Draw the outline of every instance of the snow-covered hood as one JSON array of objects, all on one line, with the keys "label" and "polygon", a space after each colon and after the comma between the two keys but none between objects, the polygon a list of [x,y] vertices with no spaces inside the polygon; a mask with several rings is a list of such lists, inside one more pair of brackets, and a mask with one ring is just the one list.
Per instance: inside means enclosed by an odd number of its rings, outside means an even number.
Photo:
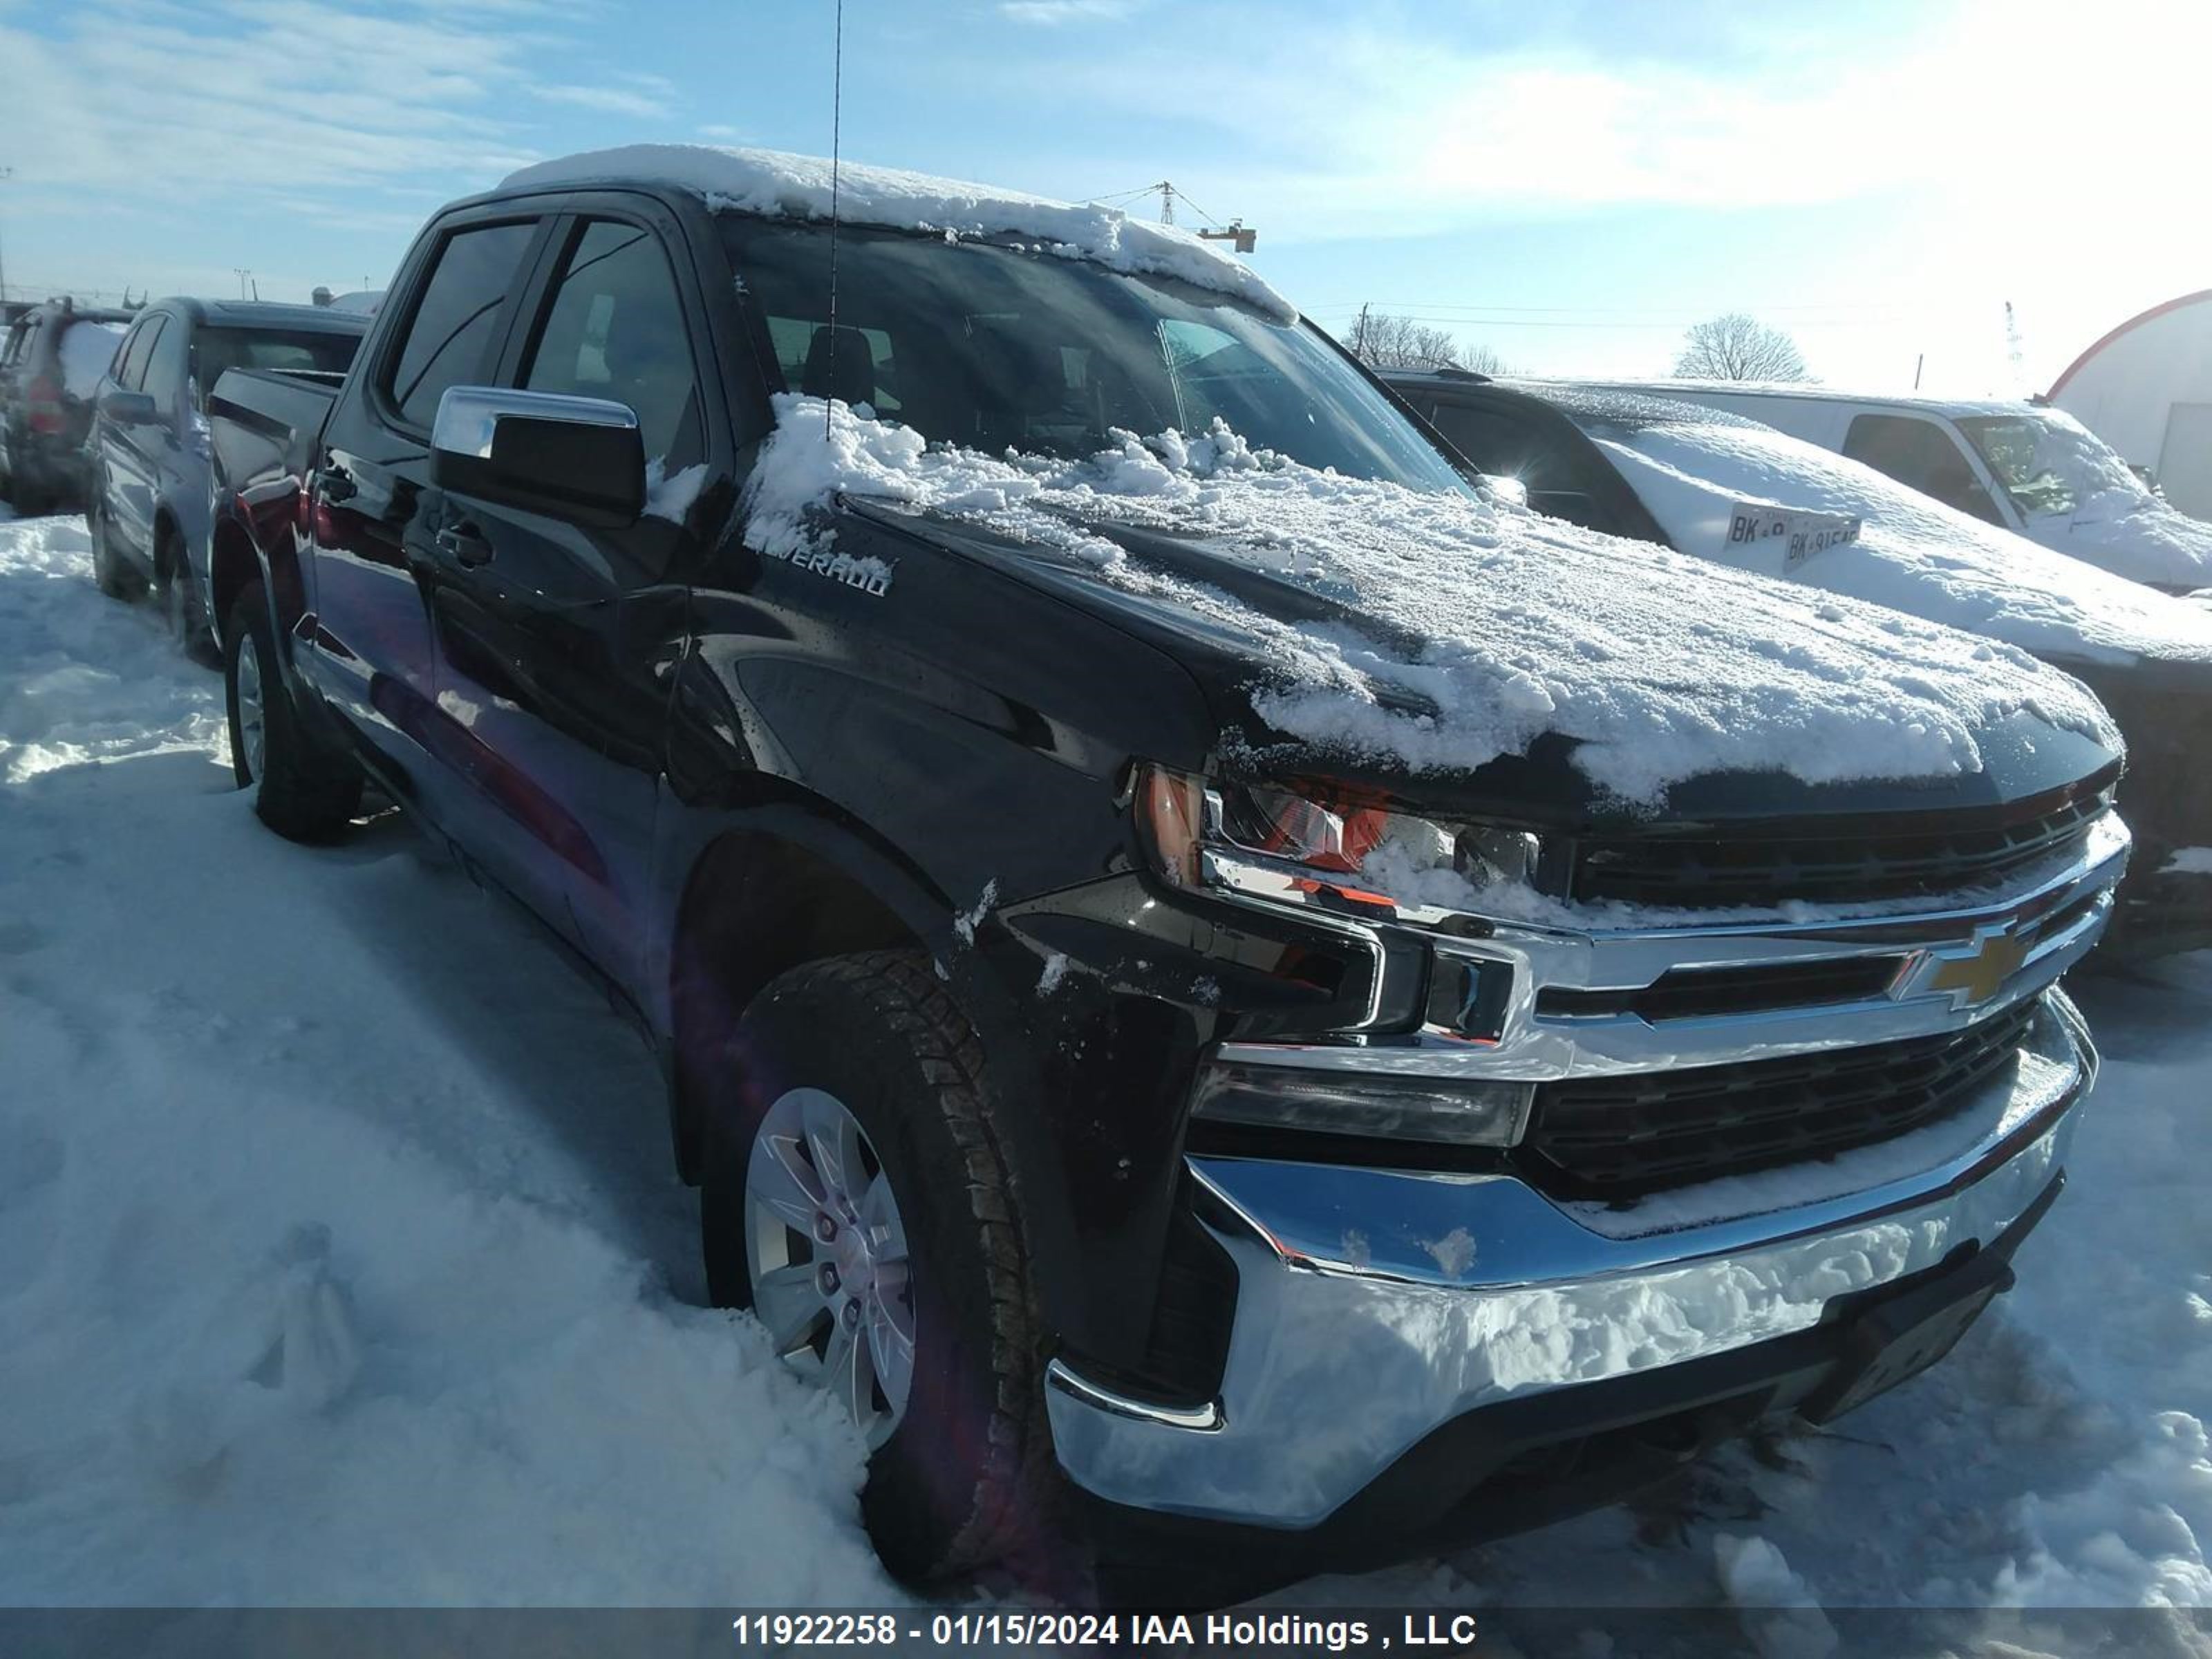
[{"label": "snow-covered hood", "polygon": [[[834,199],[840,222],[965,236],[1012,236],[1034,240],[1054,252],[1133,273],[1172,276],[1235,296],[1286,321],[1296,321],[1297,311],[1248,265],[1193,234],[1094,204],[1072,204],[998,187],[843,161],[837,166]],[[594,181],[649,181],[696,193],[714,210],[815,221],[830,219],[833,196],[831,160],[769,150],[676,144],[641,144],[583,153],[524,167],[504,180],[503,188]]]},{"label": "snow-covered hood", "polygon": [[2021,405],[2014,414],[2033,433],[2034,453],[2029,471],[2061,478],[2075,497],[2071,511],[2036,514],[2017,495],[2014,501],[2027,513],[2026,532],[2040,544],[2131,580],[2180,593],[2212,582],[2212,526],[2179,511],[2148,489],[2114,450],[2065,411],[2047,406]]},{"label": "snow-covered hood", "polygon": [[1225,743],[1409,779],[1408,792],[1545,750],[1571,752],[1572,767],[1600,796],[1661,810],[1678,785],[1717,775],[1776,774],[1812,787],[1902,780],[1930,787],[1930,806],[2020,793],[1995,774],[1999,758],[2041,750],[2039,787],[2084,776],[2118,752],[2118,736],[2092,696],[2021,651],[1850,600],[1727,571],[1643,544],[1597,536],[1498,501],[1347,478],[1250,450],[1224,428],[1194,439],[1166,433],[1076,463],[925,446],[919,434],[836,408],[827,443],[822,402],[787,395],[750,487],[749,541],[769,559],[792,557],[824,532],[811,511],[834,496],[884,504],[1031,550],[1040,579],[1079,579],[1117,604],[1234,651],[1241,664],[1239,707],[1222,709]]},{"label": "snow-covered hood", "polygon": [[2084,503],[2071,515],[2051,515],[2029,520],[2028,531],[2040,544],[2139,584],[2185,592],[2212,581],[2212,526],[2183,513],[2158,497],[2116,501],[2098,496]]},{"label": "snow-covered hood", "polygon": [[[1794,584],[1865,600],[2009,644],[2052,661],[2113,664],[2143,659],[2212,664],[2212,615],[2097,567],[2051,550],[1942,505],[1860,464],[1748,420],[1701,407],[1638,396],[1527,383],[1514,387],[1561,410],[1595,441],[1679,550]],[[1739,514],[1762,507],[1786,525],[1793,514],[1822,515],[1808,522],[1858,520],[1857,536],[1807,552],[1787,535],[1731,539]]]}]

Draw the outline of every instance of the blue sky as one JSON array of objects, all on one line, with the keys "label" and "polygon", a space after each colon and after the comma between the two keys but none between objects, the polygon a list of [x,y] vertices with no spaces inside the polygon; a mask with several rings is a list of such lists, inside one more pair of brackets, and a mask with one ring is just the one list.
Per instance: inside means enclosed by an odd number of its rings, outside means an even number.
[{"label": "blue sky", "polygon": [[[1690,321],[1739,308],[1791,331],[1825,380],[1876,388],[1907,386],[1923,352],[1929,388],[1964,393],[2039,388],[2101,331],[2147,304],[2212,283],[2212,222],[2200,198],[2203,74],[2212,56],[2212,9],[2147,1],[1894,0],[1742,5],[1716,0],[1333,4],[1293,0],[846,0],[844,153],[1069,198],[1120,192],[1167,178],[1204,212],[1259,227],[1255,264],[1313,316],[1340,329],[1364,301],[1438,321],[1535,373],[1661,373]],[[532,159],[623,142],[669,140],[828,149],[831,0],[442,0],[344,6],[328,0],[0,0],[0,256],[10,289],[235,292],[245,267],[266,298],[382,283],[427,211]],[[2015,378],[2003,329],[2007,300],[2018,312],[2022,367]]]}]

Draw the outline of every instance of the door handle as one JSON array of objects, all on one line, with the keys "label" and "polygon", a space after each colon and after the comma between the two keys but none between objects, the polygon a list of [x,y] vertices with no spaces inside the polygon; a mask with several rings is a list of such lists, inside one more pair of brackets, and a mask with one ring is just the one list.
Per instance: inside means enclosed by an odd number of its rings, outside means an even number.
[{"label": "door handle", "polygon": [[436,533],[435,541],[440,551],[463,567],[473,568],[489,562],[494,556],[494,548],[473,526],[462,524],[442,526]]}]

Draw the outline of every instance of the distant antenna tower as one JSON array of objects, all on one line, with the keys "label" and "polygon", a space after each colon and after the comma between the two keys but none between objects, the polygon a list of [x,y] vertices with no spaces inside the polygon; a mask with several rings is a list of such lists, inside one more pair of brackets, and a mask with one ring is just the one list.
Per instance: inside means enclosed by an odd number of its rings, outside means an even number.
[{"label": "distant antenna tower", "polygon": [[2012,302],[2007,301],[2004,304],[2005,325],[2008,355],[2015,389],[2024,384],[2024,354],[2022,340]]},{"label": "distant antenna tower", "polygon": [[1157,194],[1160,198],[1159,222],[1170,226],[1176,225],[1176,205],[1178,198],[1192,208],[1207,225],[1194,232],[1200,240],[1231,242],[1238,253],[1252,253],[1256,243],[1256,229],[1246,226],[1240,217],[1222,226],[1170,181],[1164,180],[1115,197],[1091,198],[1109,204],[1141,196]]}]

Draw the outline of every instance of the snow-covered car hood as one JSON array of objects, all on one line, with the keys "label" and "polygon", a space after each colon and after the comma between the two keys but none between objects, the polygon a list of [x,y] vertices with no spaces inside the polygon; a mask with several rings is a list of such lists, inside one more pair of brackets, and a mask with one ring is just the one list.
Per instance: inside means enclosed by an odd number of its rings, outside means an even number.
[{"label": "snow-covered car hood", "polygon": [[[1632,394],[1528,383],[1515,387],[1560,410],[1596,444],[1679,550],[1766,576],[1874,603],[2021,647],[2046,659],[2116,664],[2140,658],[2212,663],[2212,614],[1951,509],[1862,465],[1747,419],[1698,406]],[[1860,520],[1858,536],[1792,559],[1783,539],[1731,543],[1731,524],[1745,506]]]},{"label": "snow-covered car hood", "polygon": [[2040,544],[2136,581],[2166,589],[2188,589],[2212,580],[2212,525],[2188,515],[2155,497],[2122,501],[2094,499],[2069,515],[2051,515],[2029,520],[2028,531]]},{"label": "snow-covered car hood", "polygon": [[[2012,417],[1998,423],[2021,435],[2032,434],[2032,448],[2024,460],[2012,446],[1999,447],[2017,459],[2020,476],[2046,477],[2059,483],[2073,502],[2066,511],[2036,512],[2032,489],[2015,489],[2014,501],[2026,516],[2026,534],[2045,545],[2139,583],[2180,593],[2212,582],[2212,526],[2180,512],[2147,488],[2117,453],[2068,413],[2049,406],[2022,406]],[[1969,440],[1984,446],[1984,458],[2004,476],[1995,450],[1972,430],[1979,422],[1966,422]]]},{"label": "snow-covered car hood", "polygon": [[820,553],[818,508],[834,497],[885,504],[1030,550],[1038,572],[1080,580],[1238,659],[1242,708],[1222,710],[1225,743],[1437,782],[1565,744],[1586,783],[1615,801],[1661,810],[1678,785],[1717,775],[1773,774],[1813,787],[1905,779],[1929,788],[1928,806],[2016,795],[1996,760],[2041,750],[2039,787],[2078,780],[2118,753],[2118,735],[2092,696],[2025,653],[1846,599],[1733,573],[1644,544],[1598,536],[1499,501],[1349,478],[1250,450],[1224,428],[1194,439],[1168,432],[1075,462],[927,446],[918,433],[788,395],[749,487],[748,541],[769,560]]}]

